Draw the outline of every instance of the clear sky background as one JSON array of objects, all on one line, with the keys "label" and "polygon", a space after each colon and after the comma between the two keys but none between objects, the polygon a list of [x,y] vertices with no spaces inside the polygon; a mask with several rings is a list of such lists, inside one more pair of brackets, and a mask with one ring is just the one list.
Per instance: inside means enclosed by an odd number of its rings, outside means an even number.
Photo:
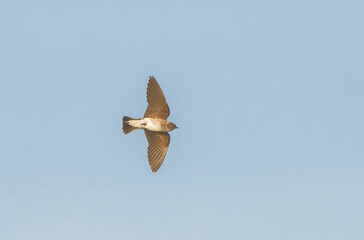
[{"label": "clear sky background", "polygon": [[[364,1],[78,1],[0,1],[0,239],[8,240],[121,239],[192,239],[307,240],[364,239],[364,26]],[[164,163],[156,175],[152,173],[147,162],[147,142],[142,130],[125,136],[121,129],[121,116],[142,117],[146,108],[146,89],[149,75],[154,75],[163,89],[171,110],[170,118],[179,128],[171,133],[171,144]]]}]

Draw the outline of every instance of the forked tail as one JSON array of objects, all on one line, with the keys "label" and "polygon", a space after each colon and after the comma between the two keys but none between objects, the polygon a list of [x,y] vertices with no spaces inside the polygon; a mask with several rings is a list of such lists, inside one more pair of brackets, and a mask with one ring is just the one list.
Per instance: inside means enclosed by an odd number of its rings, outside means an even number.
[{"label": "forked tail", "polygon": [[126,134],[130,133],[138,129],[137,127],[134,127],[129,124],[128,123],[129,120],[133,120],[135,119],[125,116],[123,118],[123,132]]}]

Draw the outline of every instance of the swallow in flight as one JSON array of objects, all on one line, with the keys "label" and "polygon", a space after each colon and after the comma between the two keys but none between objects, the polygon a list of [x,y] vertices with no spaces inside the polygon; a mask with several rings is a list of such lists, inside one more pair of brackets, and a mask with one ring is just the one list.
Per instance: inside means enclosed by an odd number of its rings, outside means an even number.
[{"label": "swallow in flight", "polygon": [[172,131],[178,127],[173,123],[166,120],[170,114],[169,107],[161,88],[155,78],[152,75],[149,79],[147,90],[147,99],[148,105],[143,118],[135,119],[125,116],[123,118],[123,132],[126,134],[130,133],[138,129],[144,129],[145,134],[148,142],[148,159],[152,172],[157,172],[164,160],[170,143],[170,136],[168,132]]}]

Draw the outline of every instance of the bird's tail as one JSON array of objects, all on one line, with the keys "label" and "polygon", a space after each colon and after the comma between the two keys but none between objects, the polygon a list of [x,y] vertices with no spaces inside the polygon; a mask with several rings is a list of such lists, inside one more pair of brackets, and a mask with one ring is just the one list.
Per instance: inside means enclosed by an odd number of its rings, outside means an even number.
[{"label": "bird's tail", "polygon": [[131,126],[128,122],[130,120],[135,120],[135,119],[125,116],[123,118],[123,130],[124,134],[127,134],[132,132],[138,129],[139,128],[135,127]]}]

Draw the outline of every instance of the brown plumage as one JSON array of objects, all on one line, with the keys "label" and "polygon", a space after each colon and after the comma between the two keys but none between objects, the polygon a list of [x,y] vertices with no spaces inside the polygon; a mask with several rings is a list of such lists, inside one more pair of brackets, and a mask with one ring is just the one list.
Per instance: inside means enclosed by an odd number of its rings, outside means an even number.
[{"label": "brown plumage", "polygon": [[135,119],[125,116],[123,118],[123,132],[126,134],[128,134],[138,129],[137,127],[134,127],[128,124],[127,121],[131,120],[135,120]]},{"label": "brown plumage", "polygon": [[157,172],[160,167],[162,164],[167,153],[168,148],[170,141],[170,135],[166,132],[153,132],[148,130],[144,130],[149,145],[148,148],[148,156],[149,164],[153,172]]},{"label": "brown plumage", "polygon": [[144,117],[155,118],[160,118],[165,120],[169,117],[170,113],[169,107],[164,95],[158,83],[152,75],[149,80],[149,81],[147,89],[147,98],[148,106],[145,112]]},{"label": "brown plumage", "polygon": [[151,75],[147,89],[147,98],[148,106],[142,119],[135,119],[124,116],[123,119],[123,132],[127,134],[140,128],[144,129],[148,144],[148,158],[149,164],[153,172],[157,172],[164,160],[170,143],[170,136],[167,132],[174,130],[178,126],[166,120],[170,114],[169,106],[163,93],[158,83],[155,78]]}]

